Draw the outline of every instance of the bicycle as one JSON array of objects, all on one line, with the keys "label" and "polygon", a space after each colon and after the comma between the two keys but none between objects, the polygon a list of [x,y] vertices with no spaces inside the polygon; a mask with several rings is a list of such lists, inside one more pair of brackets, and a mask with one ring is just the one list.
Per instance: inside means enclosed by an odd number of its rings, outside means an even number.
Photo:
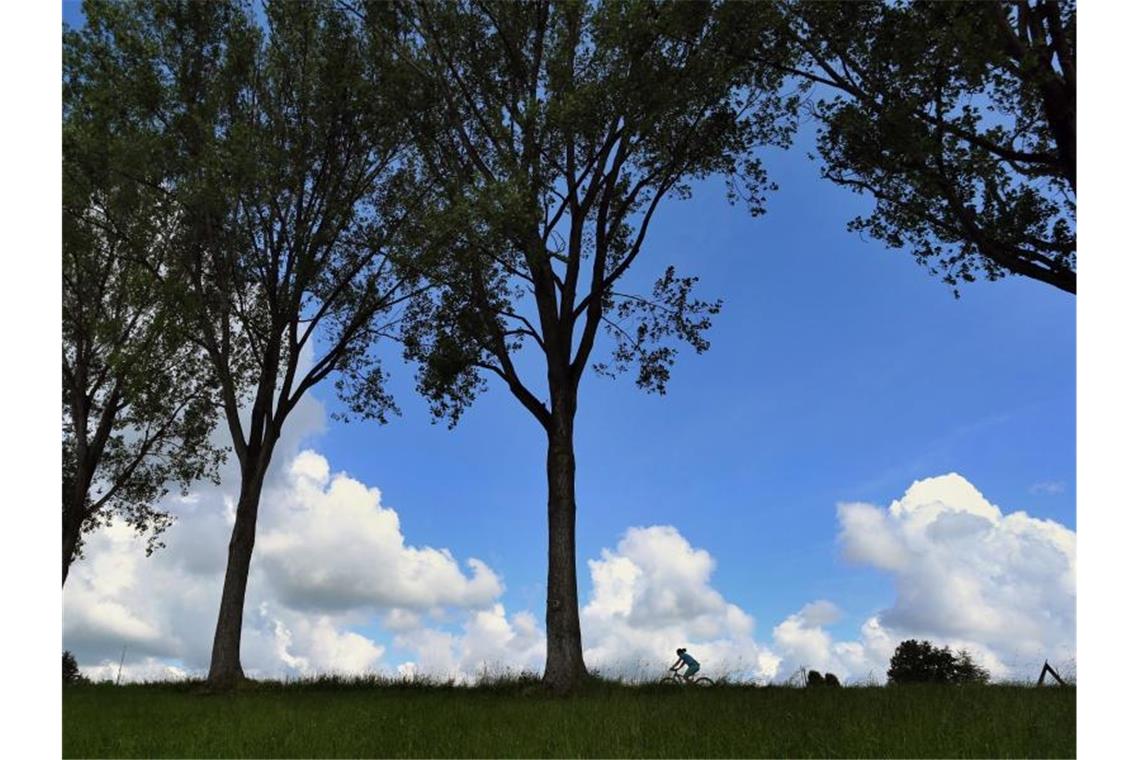
[{"label": "bicycle", "polygon": [[713,685],[713,681],[707,677],[700,677],[690,680],[684,678],[679,671],[671,670],[669,675],[663,677],[659,682],[660,684],[689,685],[694,685],[702,687],[708,687]]}]

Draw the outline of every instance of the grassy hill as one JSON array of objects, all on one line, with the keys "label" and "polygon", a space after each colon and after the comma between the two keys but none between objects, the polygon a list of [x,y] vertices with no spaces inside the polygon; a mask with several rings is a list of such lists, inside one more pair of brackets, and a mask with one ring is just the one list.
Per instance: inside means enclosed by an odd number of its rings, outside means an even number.
[{"label": "grassy hill", "polygon": [[199,683],[127,685],[97,684],[65,687],[63,695],[63,757],[867,757],[1074,757],[1076,753],[1076,689],[1011,686],[938,686],[802,688],[723,685],[706,688],[667,686],[636,687],[600,682],[571,698],[556,697],[527,682],[502,683],[473,688],[326,679],[288,684],[261,681],[226,695],[204,694]]}]

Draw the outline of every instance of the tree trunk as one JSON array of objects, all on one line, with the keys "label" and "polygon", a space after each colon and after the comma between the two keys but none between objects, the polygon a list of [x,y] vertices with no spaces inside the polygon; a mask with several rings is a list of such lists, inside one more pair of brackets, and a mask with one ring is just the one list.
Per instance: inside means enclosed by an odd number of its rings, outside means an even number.
[{"label": "tree trunk", "polygon": [[245,679],[240,660],[240,645],[243,619],[244,603],[255,536],[257,516],[261,492],[268,460],[266,456],[266,464],[256,463],[249,472],[243,470],[241,491],[236,511],[235,521],[229,545],[228,558],[207,683],[211,689],[229,689]]},{"label": "tree trunk", "polygon": [[568,692],[588,678],[582,653],[576,569],[575,528],[575,464],[573,446],[573,405],[554,401],[548,437],[547,473],[548,479],[548,575],[546,620],[547,638],[547,652],[543,683],[558,692]]},{"label": "tree trunk", "polygon": [[76,508],[74,504],[68,504],[63,511],[62,540],[62,586],[66,585],[70,566],[74,559],[81,532],[83,520],[82,510]]},{"label": "tree trunk", "polygon": [[69,476],[65,475],[61,481],[63,505],[62,514],[62,586],[66,585],[70,567],[76,557],[89,504],[88,495],[91,479],[86,468],[80,467]]},{"label": "tree trunk", "polygon": [[1049,72],[1042,74],[1043,81],[1038,85],[1042,96],[1043,110],[1056,142],[1058,153],[1064,173],[1071,187],[1075,190],[1077,182],[1077,140],[1076,95],[1075,91],[1070,92],[1054,73]]}]

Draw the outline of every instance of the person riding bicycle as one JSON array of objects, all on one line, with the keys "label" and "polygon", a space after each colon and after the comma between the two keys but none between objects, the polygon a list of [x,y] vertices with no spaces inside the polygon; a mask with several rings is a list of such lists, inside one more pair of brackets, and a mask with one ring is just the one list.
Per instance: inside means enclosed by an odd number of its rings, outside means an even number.
[{"label": "person riding bicycle", "polygon": [[686,648],[680,648],[676,650],[678,657],[677,662],[670,668],[670,672],[678,672],[682,665],[687,665],[687,670],[681,675],[687,682],[700,670],[700,665],[697,660],[687,653]]}]

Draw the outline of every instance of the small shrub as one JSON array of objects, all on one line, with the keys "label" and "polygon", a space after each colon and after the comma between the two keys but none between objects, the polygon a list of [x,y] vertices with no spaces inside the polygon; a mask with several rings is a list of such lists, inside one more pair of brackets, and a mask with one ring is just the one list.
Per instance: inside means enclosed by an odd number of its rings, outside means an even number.
[{"label": "small shrub", "polygon": [[70,684],[85,683],[89,680],[80,673],[77,663],[73,654],[68,651],[63,651],[63,672],[62,679],[64,684]]},{"label": "small shrub", "polygon": [[889,683],[986,683],[989,679],[989,673],[974,661],[971,655],[964,649],[955,654],[947,647],[937,648],[930,642],[911,639],[903,642],[896,648],[887,673]]},{"label": "small shrub", "polygon": [[956,656],[954,679],[954,683],[974,683],[983,684],[989,681],[990,673],[974,661],[968,650],[960,649]]}]

